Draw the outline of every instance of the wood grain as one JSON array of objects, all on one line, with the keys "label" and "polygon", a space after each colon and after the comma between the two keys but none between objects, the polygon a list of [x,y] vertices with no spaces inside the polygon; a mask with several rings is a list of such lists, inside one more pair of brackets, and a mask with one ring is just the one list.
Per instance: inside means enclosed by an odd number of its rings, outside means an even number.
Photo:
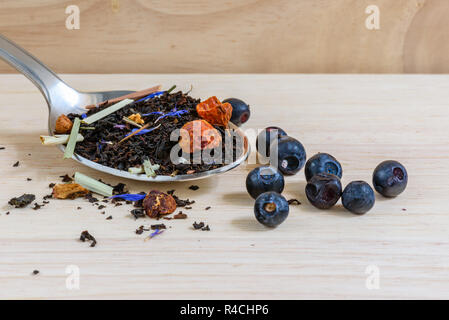
[{"label": "wood grain", "polygon": [[[0,5],[0,32],[17,42],[58,72],[73,73],[184,73],[188,72],[215,73],[398,73],[406,72],[433,73],[448,72],[447,34],[449,27],[447,0],[231,0],[227,1],[193,0],[150,1],[140,0],[80,0],[76,1],[60,0],[3,0]],[[65,7],[77,4],[81,11],[81,26],[79,30],[67,30],[65,26]],[[368,5],[377,5],[380,10],[380,30],[368,30],[365,26],[366,15],[365,10]],[[10,66],[0,63],[0,72],[13,72]]]},{"label": "wood grain", "polygon": [[[146,242],[133,231],[141,225],[147,226],[156,221],[145,219],[134,221],[130,216],[128,207],[106,207],[106,215],[84,200],[54,200],[41,210],[11,208],[6,204],[10,198],[28,192],[35,193],[39,199],[50,192],[47,184],[59,181],[58,176],[76,171],[116,184],[119,180],[80,166],[72,160],[63,160],[59,149],[40,146],[39,135],[47,132],[47,116],[45,102],[36,89],[22,76],[3,74],[0,78],[0,146],[6,147],[0,154],[0,298],[145,298],[156,299],[325,298],[449,298],[449,238],[449,210],[447,204],[449,173],[449,113],[446,105],[449,100],[449,76],[294,75],[62,75],[63,80],[82,90],[142,89],[159,82],[168,89],[174,82],[181,88],[194,87],[193,96],[204,98],[214,94],[221,98],[233,96],[243,98],[251,105],[252,115],[246,129],[262,128],[268,125],[278,125],[305,144],[309,157],[317,152],[329,152],[340,160],[344,168],[343,183],[361,179],[369,182],[373,168],[384,159],[399,159],[407,168],[410,176],[407,191],[398,198],[388,200],[377,197],[374,209],[364,216],[353,216],[339,206],[329,211],[315,210],[305,199],[303,173],[287,178],[285,198],[298,198],[303,205],[292,206],[288,220],[275,230],[266,230],[253,217],[253,202],[246,193],[244,182],[246,173],[255,165],[244,165],[223,175],[199,181],[199,191],[188,190],[190,183],[158,184],[125,181],[133,192],[158,188],[162,190],[176,189],[179,196],[196,200],[192,210],[182,210],[190,216],[187,220],[163,221],[170,228],[158,237]],[[67,290],[65,269],[69,264],[80,267],[80,290]],[[367,290],[365,269],[372,264],[380,269],[380,290]],[[77,240],[81,231],[88,229],[98,239],[95,249]],[[211,227],[211,232],[195,231],[190,227],[194,221],[205,221]],[[30,275],[35,268],[41,271],[38,276]],[[19,168],[11,167],[19,159]],[[111,214],[114,220],[104,220]]]}]

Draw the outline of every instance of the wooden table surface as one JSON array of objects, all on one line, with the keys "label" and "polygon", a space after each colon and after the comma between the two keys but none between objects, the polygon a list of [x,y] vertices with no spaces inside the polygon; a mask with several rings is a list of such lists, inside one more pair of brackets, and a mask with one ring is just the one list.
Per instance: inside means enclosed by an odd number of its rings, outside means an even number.
[{"label": "wooden table surface", "polygon": [[[370,182],[373,169],[382,160],[396,159],[405,165],[409,173],[409,184],[404,194],[395,199],[376,198],[376,206],[364,216],[355,216],[345,211],[340,204],[328,211],[320,211],[309,205],[304,194],[305,180],[302,172],[286,179],[285,198],[298,198],[303,205],[291,206],[289,218],[278,229],[268,230],[256,222],[253,213],[253,202],[245,190],[245,175],[255,164],[245,165],[219,176],[195,182],[201,188],[195,192],[187,188],[193,183],[159,184],[125,181],[133,192],[156,188],[163,190],[175,189],[178,196],[196,200],[192,210],[182,210],[189,215],[187,220],[162,220],[170,229],[145,243],[145,235],[135,235],[135,229],[142,225],[148,226],[156,221],[148,219],[135,220],[129,215],[130,206],[113,207],[107,204],[106,215],[83,199],[71,200],[53,200],[40,210],[10,208],[8,199],[27,192],[36,194],[39,204],[50,191],[47,184],[60,181],[59,176],[78,171],[114,184],[121,180],[80,166],[72,160],[63,160],[59,149],[40,146],[39,135],[48,133],[46,103],[36,88],[21,75],[0,75],[0,146],[6,147],[0,154],[0,298],[138,298],[161,299],[220,298],[229,299],[252,298],[278,299],[319,298],[449,298],[449,209],[447,202],[449,191],[449,76],[399,75],[62,75],[63,80],[82,90],[142,89],[160,83],[167,87],[176,84],[181,88],[193,87],[192,96],[203,98],[213,95],[223,98],[236,96],[251,104],[252,116],[245,129],[255,129],[273,125],[280,126],[303,143],[309,156],[319,152],[327,152],[338,158],[344,167],[343,183],[361,179]],[[78,240],[81,231],[86,229],[97,238],[99,244],[94,248]],[[211,228],[210,232],[194,231],[191,224],[204,220]],[[69,285],[79,267],[79,289]],[[379,287],[369,285],[378,273]],[[31,275],[34,269],[41,271],[38,275]],[[12,167],[19,160],[19,167]]]}]

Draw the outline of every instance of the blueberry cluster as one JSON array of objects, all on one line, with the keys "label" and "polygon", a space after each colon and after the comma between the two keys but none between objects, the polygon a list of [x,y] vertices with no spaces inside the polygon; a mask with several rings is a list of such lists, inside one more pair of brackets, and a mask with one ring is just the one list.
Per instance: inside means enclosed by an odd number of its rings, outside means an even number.
[{"label": "blueberry cluster", "polygon": [[[367,212],[374,206],[375,200],[374,192],[370,185],[364,181],[351,181],[342,191],[342,186],[340,180],[342,176],[342,169],[341,165],[335,158],[328,154],[324,153],[318,153],[307,161],[305,168],[305,173],[307,184],[305,189],[307,197],[311,204],[320,209],[327,209],[335,205],[340,197],[344,208],[353,213],[361,215]],[[404,191],[406,187],[408,179],[407,172],[404,166],[397,161],[389,160],[383,162],[376,167],[373,174],[373,184],[375,189],[382,195],[386,197],[393,197],[398,195]]]},{"label": "blueberry cluster", "polygon": [[[332,156],[326,153],[318,153],[306,161],[306,153],[302,144],[297,140],[288,136],[285,131],[277,127],[267,127],[257,136],[256,145],[259,155],[269,158],[272,166],[263,166],[253,169],[248,175],[246,181],[246,188],[251,197],[255,199],[254,213],[258,221],[268,227],[275,227],[282,223],[287,217],[289,212],[289,204],[281,194],[285,186],[284,175],[293,175],[300,171],[305,163],[305,175],[307,183],[305,190],[306,197],[313,206],[320,209],[328,209],[334,206],[341,197],[344,208],[353,213],[360,215],[366,213],[374,206],[375,200],[374,192],[370,185],[363,181],[352,181],[344,189],[340,180],[343,173],[341,164]],[[405,167],[397,161],[390,160],[380,163],[375,169],[373,175],[373,183],[375,190],[385,197],[395,197],[404,191],[407,185],[408,177]],[[272,165],[277,162],[277,167]]]}]

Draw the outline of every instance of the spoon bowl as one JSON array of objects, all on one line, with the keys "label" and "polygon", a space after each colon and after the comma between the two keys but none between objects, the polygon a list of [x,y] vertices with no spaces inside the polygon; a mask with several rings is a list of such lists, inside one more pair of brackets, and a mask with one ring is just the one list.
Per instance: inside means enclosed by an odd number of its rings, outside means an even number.
[{"label": "spoon bowl", "polygon": [[[86,112],[85,106],[92,105],[96,105],[101,102],[122,96],[135,91],[126,91],[82,92],[76,90],[68,85],[63,81],[52,71],[40,61],[15,43],[0,35],[0,57],[33,82],[43,95],[47,103],[49,110],[48,131],[51,136],[54,132],[56,120],[60,115],[72,113],[81,114]],[[249,145],[248,140],[244,133],[237,127],[230,123],[230,127],[239,135],[243,142],[243,153],[233,162],[212,170],[197,173],[173,176],[159,175],[155,177],[148,177],[144,174],[132,174],[126,171],[116,169],[96,163],[78,155],[74,154],[71,158],[82,164],[99,171],[124,178],[143,181],[159,182],[182,181],[201,179],[231,170],[239,165],[248,158],[249,150]],[[64,152],[65,147],[60,144],[59,149]]]}]

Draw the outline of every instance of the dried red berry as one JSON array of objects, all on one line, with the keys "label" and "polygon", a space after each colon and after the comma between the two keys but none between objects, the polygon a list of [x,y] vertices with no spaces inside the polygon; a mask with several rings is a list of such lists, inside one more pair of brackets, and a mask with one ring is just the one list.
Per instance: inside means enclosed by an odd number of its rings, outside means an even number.
[{"label": "dried red berry", "polygon": [[221,103],[217,97],[213,96],[198,104],[196,108],[197,112],[199,116],[207,121],[211,124],[220,126],[227,127],[229,121],[230,121],[232,114],[232,105],[229,103]]},{"label": "dried red berry", "polygon": [[58,134],[65,134],[70,133],[71,130],[73,125],[72,121],[65,115],[63,114],[57,118],[55,126],[55,133]]},{"label": "dried red berry", "polygon": [[185,153],[191,153],[199,151],[205,149],[212,149],[217,147],[221,145],[221,136],[217,129],[216,129],[210,124],[204,120],[195,120],[185,124],[181,129],[181,138],[179,144],[182,149]]},{"label": "dried red berry", "polygon": [[161,192],[156,190],[151,190],[146,196],[143,201],[143,206],[145,211],[148,216],[152,218],[156,218],[162,215],[166,215],[171,213],[175,211],[177,206],[176,207],[176,202],[174,198],[170,195]]}]

